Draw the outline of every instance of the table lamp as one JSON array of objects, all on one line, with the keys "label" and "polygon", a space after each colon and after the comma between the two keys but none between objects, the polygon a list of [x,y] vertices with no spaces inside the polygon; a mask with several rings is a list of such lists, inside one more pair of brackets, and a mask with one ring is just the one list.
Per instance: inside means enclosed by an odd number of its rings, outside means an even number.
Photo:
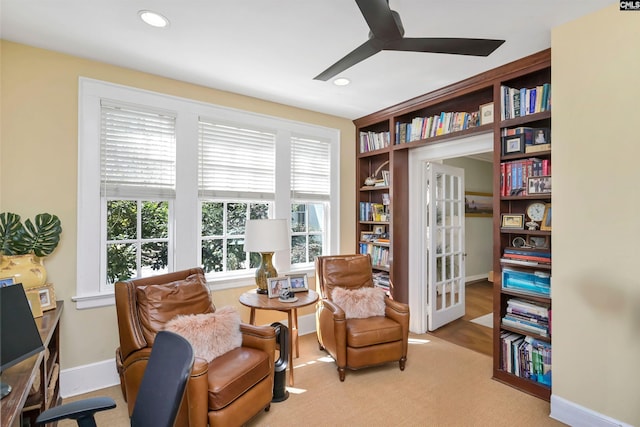
[{"label": "table lamp", "polygon": [[283,219],[259,219],[246,221],[244,251],[247,252],[257,252],[261,254],[261,264],[256,270],[255,275],[255,279],[257,287],[257,292],[261,294],[267,294],[267,279],[273,277],[277,277],[278,273],[272,263],[272,259],[274,252],[290,248],[287,220]]}]

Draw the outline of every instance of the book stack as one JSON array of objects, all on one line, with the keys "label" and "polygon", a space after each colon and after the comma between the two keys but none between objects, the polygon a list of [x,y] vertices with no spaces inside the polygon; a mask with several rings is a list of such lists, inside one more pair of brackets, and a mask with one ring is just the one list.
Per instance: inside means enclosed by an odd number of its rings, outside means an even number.
[{"label": "book stack", "polygon": [[501,334],[501,344],[502,350],[501,369],[520,377],[551,386],[551,360],[552,352],[550,343],[525,335],[503,331]]},{"label": "book stack", "polygon": [[551,110],[551,94],[550,83],[546,83],[532,88],[514,88],[506,86],[501,86],[501,119],[504,120]]},{"label": "book stack", "polygon": [[549,308],[545,306],[529,301],[521,300],[516,298],[508,300],[507,305],[506,313],[502,320],[502,325],[520,329],[524,331],[544,337],[550,337],[550,325]]},{"label": "book stack", "polygon": [[428,117],[416,117],[409,123],[396,122],[395,145],[438,136],[459,131],[478,126],[478,112],[469,113],[467,112],[442,112],[439,114]]},{"label": "book stack", "polygon": [[529,158],[527,159],[504,162],[500,163],[500,174],[501,196],[522,195],[520,196],[528,195],[527,183],[529,177],[542,176],[551,176],[551,159]]},{"label": "book stack", "polygon": [[374,286],[384,289],[387,294],[390,295],[390,288],[391,288],[390,284],[389,273],[382,271],[378,271],[373,274],[373,282]]},{"label": "book stack", "polygon": [[546,265],[551,265],[551,252],[548,250],[529,250],[525,248],[512,248],[506,247],[504,251],[501,261],[504,264],[531,266]]}]

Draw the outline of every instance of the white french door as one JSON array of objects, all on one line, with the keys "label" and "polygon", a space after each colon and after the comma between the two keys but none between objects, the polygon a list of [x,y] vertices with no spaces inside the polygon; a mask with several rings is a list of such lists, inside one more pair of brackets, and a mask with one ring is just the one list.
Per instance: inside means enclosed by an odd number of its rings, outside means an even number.
[{"label": "white french door", "polygon": [[427,162],[424,168],[423,181],[426,205],[423,210],[426,214],[424,228],[425,265],[427,270],[422,273],[427,285],[427,304],[428,330],[431,331],[465,315],[465,270],[464,219],[464,170],[438,163]]}]

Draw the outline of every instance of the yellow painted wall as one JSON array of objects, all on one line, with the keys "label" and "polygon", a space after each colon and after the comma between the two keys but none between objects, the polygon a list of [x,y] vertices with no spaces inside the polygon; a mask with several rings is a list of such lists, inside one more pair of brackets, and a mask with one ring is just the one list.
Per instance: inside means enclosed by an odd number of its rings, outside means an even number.
[{"label": "yellow painted wall", "polygon": [[[340,246],[342,252],[353,252],[355,245],[355,148],[355,126],[349,120],[199,86],[98,62],[4,41],[1,42],[0,95],[1,120],[0,143],[0,211],[12,211],[26,218],[42,212],[56,213],[61,219],[63,231],[60,245],[46,261],[50,279],[54,283],[57,299],[65,300],[65,310],[62,319],[62,368],[66,369],[112,358],[119,340],[114,306],[78,311],[70,298],[76,294],[76,255],[83,245],[76,242],[77,205],[78,107],[78,78],[82,76],[263,114],[339,129],[341,133],[340,172],[341,187],[340,208]],[[249,281],[246,288],[214,292],[216,306],[234,305],[241,309],[244,321],[248,321],[249,311],[238,303],[238,297],[243,291],[255,287]],[[266,323],[285,318],[280,312],[270,316],[258,312],[257,323]],[[312,306],[300,311],[300,315],[312,313]]]},{"label": "yellow painted wall", "polygon": [[553,276],[552,280],[553,316],[553,394],[612,418],[636,426],[640,425],[640,372],[637,367],[640,356],[640,279],[637,275],[640,202],[640,137],[637,129],[640,94],[640,12],[619,12],[617,3],[601,11],[557,28],[552,33],[552,90],[553,118],[552,134],[553,206]]}]

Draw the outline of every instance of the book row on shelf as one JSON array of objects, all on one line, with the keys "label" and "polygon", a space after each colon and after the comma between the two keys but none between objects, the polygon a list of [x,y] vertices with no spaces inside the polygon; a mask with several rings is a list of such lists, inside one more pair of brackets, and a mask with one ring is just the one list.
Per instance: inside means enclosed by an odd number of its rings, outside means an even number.
[{"label": "book row on shelf", "polygon": [[510,267],[504,266],[502,273],[502,289],[514,290],[526,294],[547,297],[550,295],[551,283],[551,274],[547,271],[532,271],[519,269],[516,267]]},{"label": "book row on shelf", "polygon": [[551,193],[551,163],[550,159],[530,158],[529,159],[517,160],[500,163],[500,196],[520,196],[540,194],[543,195]]},{"label": "book row on shelf", "polygon": [[387,147],[390,145],[390,132],[386,131],[387,132],[360,131],[360,152],[363,153],[373,151]]},{"label": "book row on shelf", "polygon": [[525,248],[514,248],[506,247],[503,252],[502,262],[508,264],[515,264],[531,266],[543,265],[550,266],[552,259],[550,250],[529,250]]},{"label": "book row on shelf", "polygon": [[502,347],[501,369],[514,375],[540,383],[550,387],[552,379],[551,363],[552,353],[551,343],[537,339],[533,337],[507,331],[501,331],[501,349]]},{"label": "book row on shelf", "polygon": [[361,254],[369,254],[371,257],[373,267],[378,267],[389,268],[389,248],[384,246],[380,246],[372,243],[365,243],[363,242],[359,244]]},{"label": "book row on shelf", "polygon": [[545,83],[532,88],[514,88],[503,85],[501,87],[501,119],[504,120],[551,110],[551,87],[550,83]]},{"label": "book row on shelf", "polygon": [[389,216],[388,211],[386,205],[382,203],[364,202],[360,202],[360,208],[359,215],[360,221],[368,221],[385,222],[389,220]]},{"label": "book row on shelf", "polygon": [[530,301],[516,298],[512,298],[507,301],[507,307],[505,316],[501,320],[502,325],[523,330],[524,331],[544,337],[549,337],[551,333],[551,309],[547,306]]},{"label": "book row on shelf", "polygon": [[409,123],[396,122],[395,137],[395,145],[442,135],[475,127],[479,125],[479,111],[470,113],[466,112],[442,112],[439,114],[428,117],[416,117]]}]

